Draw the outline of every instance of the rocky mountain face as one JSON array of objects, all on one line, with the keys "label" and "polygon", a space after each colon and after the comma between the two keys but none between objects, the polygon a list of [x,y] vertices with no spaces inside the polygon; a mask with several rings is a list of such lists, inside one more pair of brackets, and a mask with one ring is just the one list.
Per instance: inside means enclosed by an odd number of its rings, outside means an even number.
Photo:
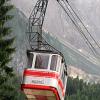
[{"label": "rocky mountain face", "polygon": [[79,79],[83,79],[84,81],[88,83],[88,82],[93,83],[100,83],[100,76],[96,75],[92,75],[87,73],[79,68],[77,68],[73,66],[69,66],[68,71],[69,76],[75,78],[79,77]]},{"label": "rocky mountain face", "polygon": [[[77,69],[78,70],[79,68],[79,73],[82,73],[83,73],[81,77],[83,77],[85,80],[84,74],[87,75],[87,74],[91,76],[91,77],[89,77],[90,80],[93,75],[94,76],[99,77],[100,75],[99,70],[100,72],[100,65],[99,61],[94,58],[92,57],[94,56],[87,56],[78,51],[78,50],[69,43],[62,38],[60,38],[60,35],[50,33],[50,31],[48,34],[47,30],[44,34],[44,37],[48,42],[49,43],[59,50],[64,54],[66,61],[69,67],[70,66],[75,66],[73,67]],[[27,17],[23,14],[24,13],[18,10],[20,9],[14,9],[14,10],[10,12],[14,16],[13,20],[8,23],[8,25],[12,27],[13,33],[12,31],[12,36],[15,36],[16,38],[14,45],[16,48],[16,53],[12,55],[13,57],[12,63],[10,65],[14,67],[14,68],[18,74],[22,74],[21,73],[26,66],[26,59],[27,61],[26,55],[26,51],[29,46],[28,44],[28,40],[26,34],[26,26],[28,21]],[[75,72],[72,68],[73,73]],[[79,75],[81,74],[77,74]],[[45,31],[45,28],[44,29]],[[83,71],[80,71],[81,70]]]},{"label": "rocky mountain face", "polygon": [[13,57],[11,64],[10,62],[10,66],[13,66],[17,73],[18,73],[22,72],[23,68],[24,64],[25,66],[26,60],[26,56],[25,58],[26,54],[26,48],[29,46],[27,46],[26,31],[27,19],[25,15],[20,11],[16,8],[14,9],[10,12],[9,13],[15,17],[10,21],[7,23],[11,28],[12,26],[12,32],[11,36],[14,37],[15,37],[15,41],[13,46],[16,48],[16,52],[12,55],[12,59]]}]

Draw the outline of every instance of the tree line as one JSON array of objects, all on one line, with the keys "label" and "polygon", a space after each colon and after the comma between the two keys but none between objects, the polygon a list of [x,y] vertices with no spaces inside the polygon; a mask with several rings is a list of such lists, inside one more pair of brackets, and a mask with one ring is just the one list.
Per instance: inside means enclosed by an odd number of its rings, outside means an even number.
[{"label": "tree line", "polygon": [[67,87],[66,92],[67,90],[66,96],[66,100],[100,100],[100,84],[99,83],[97,84],[94,83],[94,84],[84,82],[82,79],[80,81],[78,77],[74,79],[69,77],[68,80]]}]

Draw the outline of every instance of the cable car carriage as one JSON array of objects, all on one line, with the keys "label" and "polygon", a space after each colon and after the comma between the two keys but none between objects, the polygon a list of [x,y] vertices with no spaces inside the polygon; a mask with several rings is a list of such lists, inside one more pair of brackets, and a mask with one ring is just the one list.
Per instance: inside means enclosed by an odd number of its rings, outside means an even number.
[{"label": "cable car carriage", "polygon": [[29,100],[64,100],[66,88],[67,80],[67,69],[65,63],[63,59],[63,56],[55,52],[44,50],[35,50],[33,51],[27,51],[27,55],[28,61],[27,67],[24,71],[23,76],[23,81],[21,85],[22,90],[23,90],[26,95],[28,99]]}]

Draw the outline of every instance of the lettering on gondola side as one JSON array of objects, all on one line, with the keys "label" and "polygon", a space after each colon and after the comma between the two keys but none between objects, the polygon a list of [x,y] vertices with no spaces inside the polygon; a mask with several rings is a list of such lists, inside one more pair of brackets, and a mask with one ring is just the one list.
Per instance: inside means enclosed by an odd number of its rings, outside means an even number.
[{"label": "lettering on gondola side", "polygon": [[32,83],[39,84],[44,84],[44,80],[32,80]]}]

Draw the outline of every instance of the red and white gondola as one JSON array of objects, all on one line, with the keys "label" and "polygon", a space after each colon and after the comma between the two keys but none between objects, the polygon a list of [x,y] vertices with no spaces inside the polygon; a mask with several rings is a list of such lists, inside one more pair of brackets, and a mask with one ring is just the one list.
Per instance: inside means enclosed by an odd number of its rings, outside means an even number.
[{"label": "red and white gondola", "polygon": [[32,51],[28,51],[27,53],[28,57],[28,67],[24,70],[23,77],[23,81],[21,85],[22,90],[23,90],[26,95],[28,99],[29,100],[64,100],[66,88],[67,80],[67,74],[66,65],[64,64],[63,57],[59,54],[49,51],[43,50],[42,50],[36,50]]}]

